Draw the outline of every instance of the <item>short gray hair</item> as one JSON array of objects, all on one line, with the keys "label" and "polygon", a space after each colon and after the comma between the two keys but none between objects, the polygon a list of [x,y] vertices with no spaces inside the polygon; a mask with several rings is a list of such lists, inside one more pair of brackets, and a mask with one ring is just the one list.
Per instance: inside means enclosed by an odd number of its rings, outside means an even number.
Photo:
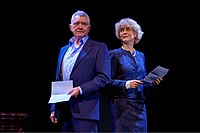
[{"label": "short gray hair", "polygon": [[115,33],[117,38],[120,39],[119,33],[121,29],[121,26],[125,25],[131,28],[132,28],[132,30],[136,32],[136,34],[135,43],[138,43],[141,39],[144,33],[141,28],[139,24],[134,20],[130,18],[124,18],[122,19],[118,22],[115,24]]},{"label": "short gray hair", "polygon": [[90,25],[90,17],[89,16],[86,12],[79,10],[77,11],[72,15],[71,20],[71,24],[72,24],[75,17],[76,16],[78,16],[83,17],[83,16],[87,17],[88,24]]}]

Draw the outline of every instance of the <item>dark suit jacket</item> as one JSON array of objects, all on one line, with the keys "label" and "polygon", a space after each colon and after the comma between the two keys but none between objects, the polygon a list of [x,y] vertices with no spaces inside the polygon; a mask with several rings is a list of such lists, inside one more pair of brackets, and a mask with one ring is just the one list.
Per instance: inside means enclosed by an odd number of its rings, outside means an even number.
[{"label": "dark suit jacket", "polygon": [[[71,111],[73,116],[76,118],[99,120],[99,105],[100,97],[99,93],[100,89],[104,87],[109,83],[110,79],[110,61],[108,51],[106,44],[102,43],[89,39],[88,39],[84,45],[77,59],[73,68],[70,76],[70,80],[73,80],[73,87],[80,86],[83,92],[83,94],[75,98],[76,97],[71,97],[69,102]],[[69,46],[68,44],[60,49],[58,60],[56,75],[56,79],[57,81],[62,80],[60,76],[62,60]],[[58,109],[56,104],[52,104],[51,107],[51,111],[57,111],[57,108]]]}]

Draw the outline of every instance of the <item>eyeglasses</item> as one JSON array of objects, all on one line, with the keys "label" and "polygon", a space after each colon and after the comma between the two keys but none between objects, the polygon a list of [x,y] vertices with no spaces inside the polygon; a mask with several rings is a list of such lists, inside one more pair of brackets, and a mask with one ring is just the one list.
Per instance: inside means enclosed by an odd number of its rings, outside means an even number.
[{"label": "eyeglasses", "polygon": [[82,27],[87,27],[88,25],[88,23],[84,22],[76,22],[72,25],[75,27],[77,27],[81,24]]}]

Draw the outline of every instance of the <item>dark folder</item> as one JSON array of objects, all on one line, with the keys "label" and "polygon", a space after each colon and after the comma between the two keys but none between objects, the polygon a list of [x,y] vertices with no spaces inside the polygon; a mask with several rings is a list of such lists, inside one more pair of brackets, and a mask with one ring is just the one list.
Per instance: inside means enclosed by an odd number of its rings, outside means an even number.
[{"label": "dark folder", "polygon": [[167,74],[169,69],[165,68],[161,66],[158,66],[148,74],[142,81],[149,83],[152,83],[155,79],[159,77],[162,78]]}]

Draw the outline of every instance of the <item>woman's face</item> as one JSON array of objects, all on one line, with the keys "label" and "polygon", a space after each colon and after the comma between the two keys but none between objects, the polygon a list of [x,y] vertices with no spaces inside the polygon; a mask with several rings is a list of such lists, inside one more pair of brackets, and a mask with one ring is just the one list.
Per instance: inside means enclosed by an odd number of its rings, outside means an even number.
[{"label": "woman's face", "polygon": [[131,27],[126,25],[125,25],[121,26],[121,28],[119,34],[120,40],[123,42],[129,42],[133,41],[134,43],[135,35],[136,37],[135,33]]}]

